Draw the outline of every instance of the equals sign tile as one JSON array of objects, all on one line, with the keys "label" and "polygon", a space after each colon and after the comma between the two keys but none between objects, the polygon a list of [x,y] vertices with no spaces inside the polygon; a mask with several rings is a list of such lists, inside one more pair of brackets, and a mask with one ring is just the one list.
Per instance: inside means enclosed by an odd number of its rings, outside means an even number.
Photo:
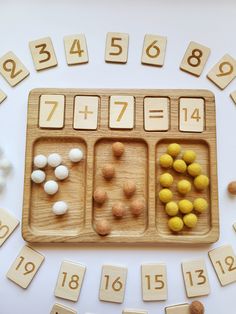
[{"label": "equals sign tile", "polygon": [[[149,118],[164,118],[163,114],[163,110],[149,110],[149,114]],[[150,115],[151,114],[156,114],[158,115]],[[158,114],[160,113],[162,113],[162,115]]]}]

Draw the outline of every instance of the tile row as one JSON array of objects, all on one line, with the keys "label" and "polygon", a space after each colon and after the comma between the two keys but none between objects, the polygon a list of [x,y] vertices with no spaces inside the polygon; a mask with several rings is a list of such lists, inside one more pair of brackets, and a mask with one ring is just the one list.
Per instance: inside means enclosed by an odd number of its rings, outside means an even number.
[{"label": "tile row", "polygon": [[[168,131],[170,128],[170,100],[166,97],[144,97],[144,131]],[[180,98],[179,103],[179,130],[182,132],[203,132],[205,128],[205,104],[203,98]],[[123,129],[132,130],[135,126],[135,96],[130,96],[115,95],[109,97],[109,129]],[[77,130],[96,130],[99,125],[99,114],[100,96],[75,96],[74,103],[73,128]],[[39,107],[39,128],[57,129],[64,128],[65,114],[65,95],[41,95]]]}]

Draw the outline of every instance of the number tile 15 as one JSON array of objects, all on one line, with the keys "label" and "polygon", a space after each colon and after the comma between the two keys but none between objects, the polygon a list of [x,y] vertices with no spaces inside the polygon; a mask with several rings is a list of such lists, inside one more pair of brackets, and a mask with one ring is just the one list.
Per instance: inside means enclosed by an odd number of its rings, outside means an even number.
[{"label": "number tile 15", "polygon": [[227,245],[211,250],[208,254],[216,273],[220,283],[223,287],[234,282],[236,282],[236,257],[232,247],[230,245]]},{"label": "number tile 15", "polygon": [[109,265],[105,265],[102,267],[101,282],[100,286],[99,299],[102,301],[118,303],[123,303],[124,299],[125,290],[127,274],[127,269],[128,268]]},{"label": "number tile 15", "polygon": [[76,302],[78,300],[82,286],[86,269],[84,265],[77,263],[67,261],[63,261],[61,265],[59,273],[55,290],[55,296],[61,298],[69,300]]},{"label": "number tile 15", "polygon": [[10,268],[7,273],[7,278],[14,282],[23,288],[27,288],[36,274],[41,265],[45,259],[43,255],[27,246],[24,246],[15,260]]}]

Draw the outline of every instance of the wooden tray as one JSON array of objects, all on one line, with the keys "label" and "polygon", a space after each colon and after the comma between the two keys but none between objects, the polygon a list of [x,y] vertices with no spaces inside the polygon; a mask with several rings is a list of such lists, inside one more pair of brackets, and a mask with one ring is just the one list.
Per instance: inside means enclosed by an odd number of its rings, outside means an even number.
[{"label": "wooden tray", "polygon": [[[23,238],[29,242],[60,242],[97,243],[101,244],[110,243],[211,243],[217,241],[219,234],[218,194],[217,185],[216,135],[214,94],[205,90],[101,90],[67,89],[35,89],[29,94],[28,109],[27,136],[22,230]],[[173,234],[167,227],[167,216],[162,205],[158,199],[159,183],[159,176],[163,172],[157,161],[160,155],[166,151],[167,145],[172,142],[178,142],[185,149],[194,149],[197,153],[197,160],[201,163],[203,170],[210,178],[210,187],[202,194],[210,204],[208,212],[200,215],[197,227],[191,230],[186,228],[178,234]],[[70,169],[70,177],[60,184],[60,191],[54,196],[50,197],[44,193],[43,187],[32,183],[30,178],[33,167],[33,157],[38,153],[47,155],[56,151],[61,154],[64,162]],[[136,219],[129,212],[123,219],[115,219],[111,213],[111,205],[114,200],[121,200],[121,188],[123,183],[126,178],[133,179],[137,182],[137,195],[144,196],[147,204],[147,210]],[[109,103],[111,95],[135,96],[135,124],[133,130],[109,129]],[[181,97],[188,98],[200,98],[204,99],[205,126],[203,132],[181,132],[179,126],[179,102]],[[165,97],[169,99],[169,131],[144,131],[144,97]],[[98,130],[74,130],[73,125],[74,103],[75,96],[99,96]],[[46,128],[39,128],[39,104],[41,95],[65,95],[64,127],[60,129]],[[107,218],[112,223],[112,232],[107,236],[99,236],[94,229],[94,221],[100,218]],[[109,194],[109,201],[105,203],[102,209],[93,202],[93,191],[96,186],[105,187]],[[101,166],[107,162],[116,164],[116,178],[110,182],[105,181],[101,175]],[[52,204],[58,200],[66,200],[69,205],[69,212],[61,217],[55,216],[51,210]],[[80,163],[73,165],[68,161],[68,151],[74,147],[79,147],[84,151],[85,157]],[[116,140],[124,142],[126,150],[120,161],[114,158],[111,151],[111,144]],[[47,168],[47,179],[53,178],[53,170]],[[190,193],[192,198],[199,196],[199,192],[194,191]],[[178,201],[179,195],[174,192],[174,198]],[[127,199],[126,205],[130,204]]]}]

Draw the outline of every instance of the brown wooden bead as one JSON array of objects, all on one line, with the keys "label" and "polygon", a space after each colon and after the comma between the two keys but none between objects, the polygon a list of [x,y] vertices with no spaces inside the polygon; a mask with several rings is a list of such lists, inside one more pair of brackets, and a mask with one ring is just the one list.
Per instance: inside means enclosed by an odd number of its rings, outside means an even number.
[{"label": "brown wooden bead", "polygon": [[113,207],[112,208],[112,212],[115,217],[120,218],[124,216],[126,211],[126,210],[125,206],[123,202],[117,201],[119,202],[114,203]]},{"label": "brown wooden bead", "polygon": [[115,175],[115,167],[111,164],[107,164],[103,166],[102,171],[103,177],[107,180],[111,180]]},{"label": "brown wooden bead", "polygon": [[95,201],[99,204],[103,204],[107,199],[107,195],[106,191],[101,188],[97,188],[94,192],[93,196]]},{"label": "brown wooden bead", "polygon": [[236,195],[236,181],[232,181],[232,182],[228,184],[228,192],[233,195]]},{"label": "brown wooden bead", "polygon": [[199,301],[193,301],[190,305],[190,313],[193,314],[204,314],[205,310],[203,304]]},{"label": "brown wooden bead", "polygon": [[131,180],[128,180],[124,183],[123,188],[124,193],[127,197],[131,197],[134,194],[136,190],[136,186],[135,182]]},{"label": "brown wooden bead", "polygon": [[119,142],[115,142],[114,144],[113,142],[112,149],[114,156],[119,158],[120,157],[123,155],[125,148],[123,143]]},{"label": "brown wooden bead", "polygon": [[100,219],[102,220],[98,220],[95,225],[96,230],[98,234],[103,236],[108,235],[111,231],[111,226],[108,220],[104,219]]}]

